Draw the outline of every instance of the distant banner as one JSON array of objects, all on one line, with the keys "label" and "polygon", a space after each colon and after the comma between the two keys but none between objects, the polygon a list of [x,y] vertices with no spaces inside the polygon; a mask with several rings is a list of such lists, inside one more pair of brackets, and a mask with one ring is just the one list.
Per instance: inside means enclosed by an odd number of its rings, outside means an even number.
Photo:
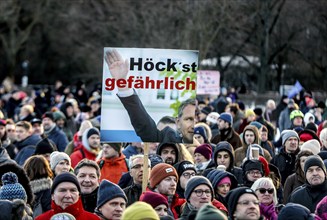
[{"label": "distant banner", "polygon": [[290,91],[288,91],[288,98],[292,98],[301,92],[303,88],[299,81],[296,81],[296,82]]},{"label": "distant banner", "polygon": [[[195,94],[196,88],[196,74],[198,67],[198,51],[161,49],[125,48],[104,48],[103,80],[102,85],[101,124],[101,141],[110,142],[159,142],[156,140],[142,140],[144,139],[136,134],[138,123],[133,120],[135,114],[137,115],[139,111],[144,110],[151,118],[155,124],[165,116],[173,116],[174,110],[170,108],[171,104],[177,101],[182,101]],[[121,97],[130,96],[137,95],[143,106],[134,106],[132,111],[127,110],[129,103],[122,103]],[[148,117],[141,120],[147,121]]]},{"label": "distant banner", "polygon": [[200,95],[209,95],[207,94],[215,95],[219,95],[220,91],[220,75],[219,71],[203,70],[199,70],[197,73],[197,94]]}]

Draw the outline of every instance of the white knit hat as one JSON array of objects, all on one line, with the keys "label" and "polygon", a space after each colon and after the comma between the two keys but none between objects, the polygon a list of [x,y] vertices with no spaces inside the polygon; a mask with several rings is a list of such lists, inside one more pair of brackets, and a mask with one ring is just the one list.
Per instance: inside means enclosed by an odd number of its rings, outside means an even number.
[{"label": "white knit hat", "polygon": [[300,146],[301,151],[306,150],[310,151],[315,155],[317,155],[320,151],[321,146],[319,142],[315,139],[310,139],[312,140],[309,140],[303,143],[301,147]]}]

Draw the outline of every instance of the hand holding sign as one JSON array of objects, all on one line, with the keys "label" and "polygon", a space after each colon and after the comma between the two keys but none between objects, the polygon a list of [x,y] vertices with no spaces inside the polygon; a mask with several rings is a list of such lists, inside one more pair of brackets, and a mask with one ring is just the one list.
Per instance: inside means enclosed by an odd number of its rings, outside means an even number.
[{"label": "hand holding sign", "polygon": [[111,74],[114,79],[126,79],[129,69],[129,63],[127,59],[124,61],[122,57],[118,52],[117,50],[113,49],[114,50],[110,50],[106,51],[105,57],[105,61],[106,61]]}]

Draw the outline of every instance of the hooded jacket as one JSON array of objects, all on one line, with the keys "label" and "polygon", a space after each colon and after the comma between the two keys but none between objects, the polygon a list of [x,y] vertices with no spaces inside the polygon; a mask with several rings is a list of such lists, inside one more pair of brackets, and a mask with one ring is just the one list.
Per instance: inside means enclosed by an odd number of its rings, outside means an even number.
[{"label": "hooded jacket", "polygon": [[98,154],[100,150],[100,148],[95,149],[90,147],[89,142],[87,137],[87,133],[89,132],[84,132],[82,136],[82,147],[78,150],[74,151],[70,156],[71,160],[71,166],[74,168],[82,159],[87,158],[87,159],[95,161]]},{"label": "hooded jacket", "polygon": [[216,147],[214,153],[214,162],[216,167],[218,166],[217,162],[218,152],[222,151],[226,151],[229,154],[230,158],[230,163],[228,167],[226,167],[226,170],[235,176],[238,182],[238,184],[242,184],[243,182],[243,178],[242,169],[238,167],[234,166],[235,162],[234,157],[235,159],[235,153],[233,148],[231,144],[226,141],[224,142],[220,142]]},{"label": "hooded jacket", "polygon": [[[254,133],[255,139],[253,144],[259,144],[260,139],[259,136],[258,129],[253,125],[249,125],[244,128],[244,129],[242,137],[242,147],[238,149],[235,150],[235,165],[239,167],[241,166],[244,159],[245,157],[246,159],[246,154],[248,147],[247,143],[246,145],[245,137],[244,135],[247,130],[251,131]],[[264,151],[264,156],[267,161],[270,161],[271,159],[270,153],[265,149],[263,149]]]}]

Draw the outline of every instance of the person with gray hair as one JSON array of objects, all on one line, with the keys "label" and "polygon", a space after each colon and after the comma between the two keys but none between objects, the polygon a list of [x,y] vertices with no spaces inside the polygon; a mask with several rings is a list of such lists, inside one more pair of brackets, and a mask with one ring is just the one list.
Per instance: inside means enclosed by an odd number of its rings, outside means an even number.
[{"label": "person with gray hair", "polygon": [[259,202],[260,212],[265,218],[266,219],[272,220],[276,220],[278,216],[276,209],[276,206],[278,202],[277,195],[277,193],[274,185],[272,179],[266,177],[262,177],[262,178],[257,179],[253,184],[251,188],[256,194],[258,198]]},{"label": "person with gray hair", "polygon": [[[131,185],[126,188],[123,189],[128,199],[127,206],[128,206],[137,201],[138,201],[142,193],[143,173],[144,159],[144,155],[140,154],[138,154],[130,157],[129,162],[129,172],[131,176],[133,181]],[[151,166],[151,162],[148,158],[148,171],[150,174]]]}]

